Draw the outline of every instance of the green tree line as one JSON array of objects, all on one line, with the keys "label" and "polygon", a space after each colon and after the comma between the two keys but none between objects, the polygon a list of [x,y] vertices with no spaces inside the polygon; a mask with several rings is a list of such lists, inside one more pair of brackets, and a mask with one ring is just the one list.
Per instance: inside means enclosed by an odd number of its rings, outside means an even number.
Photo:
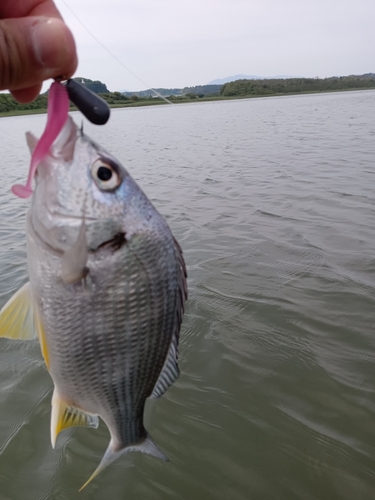
[{"label": "green tree line", "polygon": [[47,109],[47,95],[40,95],[36,100],[31,103],[27,104],[21,104],[16,101],[10,94],[0,94],[0,112],[8,112],[16,110],[32,110]]},{"label": "green tree line", "polygon": [[[260,96],[332,91],[375,88],[375,73],[371,73],[359,76],[334,77],[322,79],[316,78],[300,78],[252,80],[242,79],[222,85],[200,86],[185,88],[183,95],[168,95],[169,99],[175,102],[182,102],[202,98],[215,98],[220,87],[220,94],[221,98],[233,97]],[[127,105],[144,104],[156,104],[163,101],[158,97],[131,95],[118,92],[109,92],[105,84],[101,82],[78,77],[78,81],[100,95],[112,107],[119,107]],[[48,91],[29,104],[21,104],[15,101],[10,94],[0,94],[0,113],[10,113],[20,111],[47,111]],[[71,108],[75,108],[71,103]]]},{"label": "green tree line", "polygon": [[[16,111],[25,111],[30,110],[47,111],[48,95],[47,93],[40,95],[34,102],[27,104],[20,104],[9,94],[0,94],[0,113],[4,113]],[[135,95],[128,97],[118,92],[106,92],[97,94],[111,106],[120,106],[141,100],[142,99]],[[73,104],[71,103],[69,108],[75,109]],[[144,100],[154,100],[151,98],[145,98]]]},{"label": "green tree line", "polygon": [[223,85],[220,91],[220,96],[227,97],[262,95],[315,92],[361,89],[362,88],[375,88],[375,74],[367,74],[369,75],[356,76],[334,77],[321,79],[319,78],[299,78],[277,79],[247,80],[245,79],[227,83]]},{"label": "green tree line", "polygon": [[[20,111],[31,110],[46,110],[48,101],[48,91],[39,96],[33,102],[26,104],[21,104],[16,101],[10,94],[0,94],[0,112],[8,112],[20,110]],[[112,99],[118,99],[117,94],[122,96],[119,92],[111,93],[109,92],[105,84],[99,81],[92,81],[92,80],[80,77],[73,78],[78,81],[82,84],[87,87],[92,91],[99,94],[100,92],[105,93],[106,96],[112,94],[116,94]],[[71,109],[75,106],[71,104]]]}]

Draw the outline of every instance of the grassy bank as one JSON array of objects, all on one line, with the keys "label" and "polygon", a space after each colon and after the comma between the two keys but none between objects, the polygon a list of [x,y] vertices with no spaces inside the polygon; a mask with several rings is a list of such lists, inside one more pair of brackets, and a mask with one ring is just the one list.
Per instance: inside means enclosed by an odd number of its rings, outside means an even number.
[{"label": "grassy bank", "polygon": [[[293,95],[319,94],[323,93],[342,92],[361,90],[374,90],[374,87],[370,86],[369,87],[353,88],[347,88],[327,90],[302,90],[286,92],[269,92],[266,94],[229,95],[201,96],[188,97],[182,96],[173,97],[173,95],[167,98],[174,104],[201,102],[218,101],[271,97]],[[120,100],[113,102],[109,102],[108,104],[111,109],[161,105],[169,104],[161,98],[140,98],[136,100],[126,99],[128,100]],[[46,101],[44,106],[39,108],[23,109],[14,109],[7,111],[0,112],[0,117],[17,116],[23,115],[42,114],[47,112],[46,105]],[[76,111],[77,107],[71,106],[69,111]]]}]

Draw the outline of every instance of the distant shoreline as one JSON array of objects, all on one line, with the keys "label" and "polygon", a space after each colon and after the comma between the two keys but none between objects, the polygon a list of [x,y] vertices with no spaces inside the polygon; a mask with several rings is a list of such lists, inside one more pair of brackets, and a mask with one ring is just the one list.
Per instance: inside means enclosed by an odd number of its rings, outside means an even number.
[{"label": "distant shoreline", "polygon": [[[200,102],[221,101],[250,99],[287,96],[334,93],[345,92],[354,92],[366,90],[374,90],[374,87],[369,87],[367,88],[353,88],[345,89],[323,90],[318,90],[294,92],[271,93],[266,95],[258,95],[228,96],[219,96],[201,97],[194,99],[189,98],[172,101],[173,104],[194,103]],[[118,104],[109,104],[110,109],[127,108],[147,106],[164,105],[169,104],[162,99],[157,98],[150,100],[150,99]],[[40,114],[47,114],[47,109],[31,109],[29,110],[13,110],[5,112],[0,112],[0,118],[7,117]],[[77,111],[77,107],[71,107],[68,111]]]}]

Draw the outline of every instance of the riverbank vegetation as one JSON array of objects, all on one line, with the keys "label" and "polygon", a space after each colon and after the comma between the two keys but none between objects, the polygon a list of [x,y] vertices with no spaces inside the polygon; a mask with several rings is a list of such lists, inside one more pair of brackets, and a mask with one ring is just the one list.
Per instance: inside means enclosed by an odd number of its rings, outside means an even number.
[{"label": "riverbank vegetation", "polygon": [[[239,80],[225,84],[221,86],[212,85],[192,87],[183,89],[172,89],[179,92],[169,95],[165,95],[172,103],[182,103],[198,101],[204,101],[291,94],[371,89],[375,88],[375,73],[370,73],[366,75],[325,78],[326,79],[314,78],[264,79],[256,80]],[[94,81],[79,77],[78,80],[103,98],[111,108],[141,106],[165,104],[165,100],[159,97],[137,93],[131,94],[127,92],[109,92],[105,84],[99,81]],[[40,113],[46,112],[47,108],[48,93],[43,94],[30,104],[21,104],[16,102],[10,94],[2,93],[0,97],[0,116]],[[74,110],[76,109],[72,103],[69,109]]]},{"label": "riverbank vegetation", "polygon": [[239,80],[227,83],[222,86],[220,90],[220,96],[227,97],[261,96],[272,95],[305,93],[318,92],[353,90],[375,88],[375,74],[368,74],[366,75],[356,76],[334,77],[321,79],[319,78],[299,78],[277,79],[249,80]]}]

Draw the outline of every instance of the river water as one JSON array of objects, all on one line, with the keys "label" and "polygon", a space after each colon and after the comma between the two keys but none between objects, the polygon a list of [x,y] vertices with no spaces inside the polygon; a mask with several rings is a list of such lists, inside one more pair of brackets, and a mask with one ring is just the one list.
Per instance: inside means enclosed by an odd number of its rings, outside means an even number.
[{"label": "river water", "polygon": [[[106,428],[65,430],[59,437],[56,450],[50,448],[49,425],[52,384],[36,344],[0,339],[0,500],[211,499],[319,500],[374,499],[375,483],[375,91],[352,92],[113,110],[109,124],[102,128],[85,123],[85,131],[120,159],[167,220],[183,249],[188,268],[189,300],[182,330],[180,349],[181,377],[161,399],[147,406],[146,425],[155,441],[171,460],[167,464],[142,454],[130,454],[109,467],[81,493],[77,491],[98,464],[110,438]],[[28,202],[10,195],[10,185],[26,178],[29,160],[24,138],[26,129],[41,134],[46,116],[1,118],[2,180],[0,187],[0,307],[27,279],[24,220]]]}]

